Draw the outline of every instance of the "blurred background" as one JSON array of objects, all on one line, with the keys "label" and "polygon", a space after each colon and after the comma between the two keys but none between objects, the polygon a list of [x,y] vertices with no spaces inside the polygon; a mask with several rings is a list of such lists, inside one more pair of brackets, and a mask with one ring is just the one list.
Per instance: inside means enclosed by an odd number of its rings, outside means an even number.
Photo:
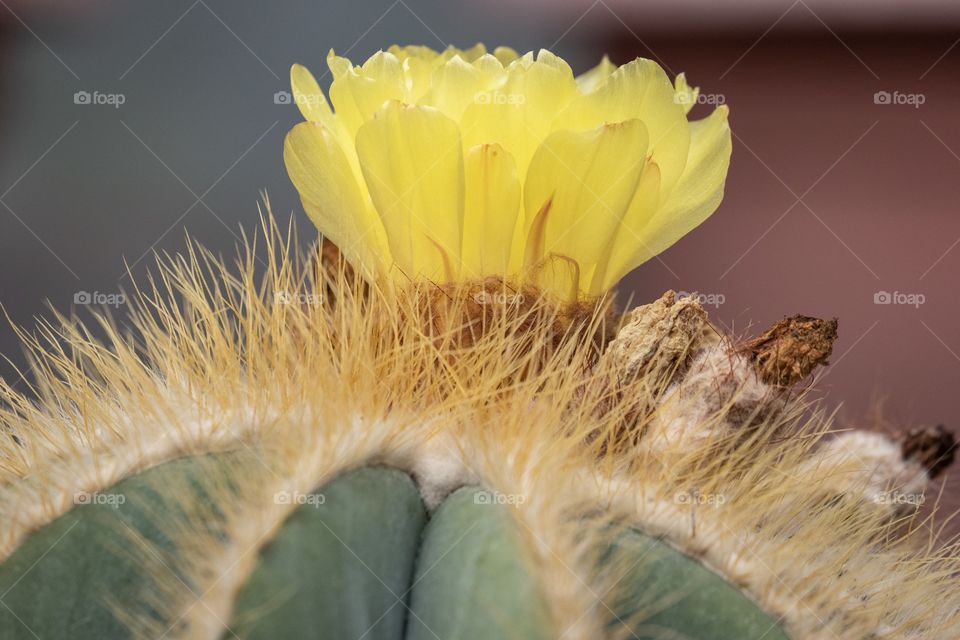
[{"label": "blurred background", "polygon": [[[282,167],[282,137],[300,116],[282,97],[290,64],[297,61],[323,73],[329,48],[358,60],[394,42],[468,46],[478,41],[524,50],[550,48],[584,72],[606,52],[619,64],[640,55],[658,60],[672,76],[682,70],[702,92],[696,118],[720,102],[730,104],[734,149],[725,202],[709,221],[623,282],[622,296],[645,302],[670,289],[702,295],[714,319],[739,335],[756,334],[784,315],[838,316],[841,328],[831,367],[822,371],[818,387],[842,427],[867,426],[893,431],[939,423],[960,428],[956,390],[960,384],[960,291],[960,122],[960,3],[943,0],[805,0],[761,1],[491,0],[485,2],[397,0],[335,2],[228,0],[169,0],[162,2],[0,0],[0,302],[14,323],[29,325],[51,305],[66,312],[96,301],[112,303],[129,284],[127,268],[140,275],[153,263],[153,252],[182,250],[185,232],[219,253],[232,254],[241,232],[257,227],[259,190],[268,191],[276,216],[310,227]],[[0,327],[1,376],[13,379],[25,360],[11,328]]]}]

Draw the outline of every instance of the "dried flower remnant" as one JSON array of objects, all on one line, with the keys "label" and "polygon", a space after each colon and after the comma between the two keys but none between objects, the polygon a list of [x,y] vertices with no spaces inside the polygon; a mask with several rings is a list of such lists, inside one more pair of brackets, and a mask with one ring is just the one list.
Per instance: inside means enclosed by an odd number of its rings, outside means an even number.
[{"label": "dried flower remnant", "polygon": [[760,336],[744,344],[741,350],[753,360],[762,379],[769,384],[787,387],[792,386],[807,376],[818,366],[827,364],[837,335],[838,319],[827,320],[800,315],[796,315],[777,322]]},{"label": "dried flower remnant", "polygon": [[904,459],[914,461],[922,465],[927,471],[930,478],[935,478],[954,462],[957,445],[955,436],[941,425],[930,428],[910,430],[901,440],[901,451]]}]

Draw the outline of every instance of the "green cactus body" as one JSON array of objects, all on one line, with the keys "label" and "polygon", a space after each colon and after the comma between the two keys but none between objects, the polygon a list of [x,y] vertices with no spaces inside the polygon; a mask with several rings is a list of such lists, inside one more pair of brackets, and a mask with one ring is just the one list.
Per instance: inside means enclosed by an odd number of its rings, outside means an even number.
[{"label": "green cactus body", "polygon": [[[263,541],[258,560],[236,599],[224,638],[370,638],[376,640],[443,638],[449,640],[553,638],[548,604],[534,576],[508,505],[496,503],[492,493],[471,487],[457,490],[429,518],[413,480],[403,472],[385,467],[367,467],[344,473],[316,491],[290,497],[299,504],[271,539]],[[116,612],[125,597],[149,598],[151,574],[133,552],[135,547],[174,550],[150,504],[177,502],[157,494],[175,487],[178,496],[191,489],[205,498],[202,478],[216,472],[215,459],[203,457],[171,461],[122,481],[35,532],[0,568],[0,585],[5,593],[0,625],[4,638],[126,638],[130,634]],[[667,594],[679,594],[632,634],[646,638],[643,629],[654,628],[692,638],[785,638],[776,621],[760,611],[748,598],[694,560],[637,531],[624,532],[604,561],[630,568],[625,577],[637,597],[610,605],[610,625],[629,625],[637,602],[653,601]],[[215,504],[208,502],[210,529],[224,526]]]}]

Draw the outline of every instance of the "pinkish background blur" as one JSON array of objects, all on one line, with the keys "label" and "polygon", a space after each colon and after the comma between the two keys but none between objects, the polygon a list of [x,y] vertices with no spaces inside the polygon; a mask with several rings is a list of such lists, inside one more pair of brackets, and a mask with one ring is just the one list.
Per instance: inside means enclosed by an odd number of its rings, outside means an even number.
[{"label": "pinkish background blur", "polygon": [[[822,372],[818,387],[830,407],[839,407],[839,426],[872,426],[893,431],[938,423],[959,428],[960,311],[960,123],[960,3],[943,1],[787,0],[782,2],[626,0],[453,2],[402,0],[351,2],[184,0],[159,3],[125,3],[107,0],[86,4],[2,0],[0,4],[0,136],[0,300],[15,322],[30,323],[48,304],[68,310],[82,292],[114,293],[127,286],[124,259],[138,275],[151,263],[150,251],[180,251],[184,229],[214,250],[231,251],[242,228],[255,227],[258,189],[267,189],[280,218],[292,215],[307,224],[281,164],[282,136],[299,116],[274,95],[287,89],[287,69],[295,60],[320,69],[329,47],[360,59],[393,42],[467,46],[478,40],[523,49],[551,48],[583,72],[606,52],[619,64],[639,55],[656,59],[672,74],[684,70],[707,102],[730,104],[735,151],[724,204],[708,222],[625,280],[621,292],[643,302],[670,288],[705,295],[714,319],[738,333],[754,334],[784,315],[839,316],[840,335],[831,367]],[[78,91],[123,96],[120,106],[77,104]],[[0,352],[22,366],[19,348],[10,328],[1,328]],[[949,504],[957,506],[960,480],[949,482]]]}]

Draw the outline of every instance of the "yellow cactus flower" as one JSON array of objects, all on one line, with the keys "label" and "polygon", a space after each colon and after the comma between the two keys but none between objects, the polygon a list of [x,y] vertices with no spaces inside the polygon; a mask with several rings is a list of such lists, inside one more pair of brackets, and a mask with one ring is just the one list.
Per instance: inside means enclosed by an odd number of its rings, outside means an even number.
[{"label": "yellow cactus flower", "polygon": [[698,96],[681,73],[672,84],[658,63],[640,58],[618,67],[605,58],[597,67],[576,78],[565,61],[546,50],[522,55],[502,46],[489,53],[481,44],[469,49],[437,52],[425,47],[390,47],[357,66],[330,51],[328,63],[332,79],[329,104],[313,75],[299,64],[291,69],[293,96],[305,119],[288,133],[284,150],[285,163],[305,209],[322,233],[339,246],[346,259],[369,279],[384,276],[448,283],[498,276],[521,280],[564,300],[600,295],[612,287],[629,271],[664,250],[704,220],[720,205],[732,146],[725,105],[700,121],[688,121],[687,114]]}]

